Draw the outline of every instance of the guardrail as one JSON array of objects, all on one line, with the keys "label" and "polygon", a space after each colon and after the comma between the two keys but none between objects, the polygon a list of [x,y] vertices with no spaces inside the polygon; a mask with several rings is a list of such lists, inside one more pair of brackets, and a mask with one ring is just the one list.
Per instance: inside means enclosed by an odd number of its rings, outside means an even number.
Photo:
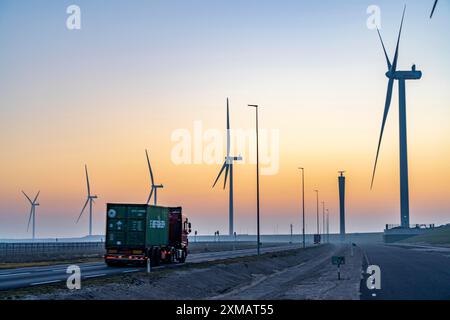
[{"label": "guardrail", "polygon": [[[435,228],[435,224],[412,224],[408,226],[411,229],[431,229]],[[398,224],[386,224],[386,228],[385,230],[395,229],[397,228],[401,228],[402,226]]]},{"label": "guardrail", "polygon": [[32,242],[28,243],[0,243],[0,257],[14,256],[28,254],[39,254],[62,253],[70,253],[85,252],[100,251],[104,249],[104,242]]}]

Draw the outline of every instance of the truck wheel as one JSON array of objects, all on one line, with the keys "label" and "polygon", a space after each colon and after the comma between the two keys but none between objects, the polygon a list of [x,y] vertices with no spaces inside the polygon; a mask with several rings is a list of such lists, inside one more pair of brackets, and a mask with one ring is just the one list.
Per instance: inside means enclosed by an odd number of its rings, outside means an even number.
[{"label": "truck wheel", "polygon": [[108,265],[107,266],[111,267],[115,267],[118,265],[114,262],[110,261],[106,261],[104,262]]},{"label": "truck wheel", "polygon": [[159,266],[161,261],[161,256],[159,248],[155,248],[153,251],[152,259],[153,263],[153,266]]}]

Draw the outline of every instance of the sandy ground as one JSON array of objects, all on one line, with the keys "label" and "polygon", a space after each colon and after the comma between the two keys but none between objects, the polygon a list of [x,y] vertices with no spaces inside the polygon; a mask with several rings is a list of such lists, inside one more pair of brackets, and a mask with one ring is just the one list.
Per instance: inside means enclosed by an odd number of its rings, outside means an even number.
[{"label": "sandy ground", "polygon": [[[252,257],[226,260],[218,263],[188,264],[180,269],[171,269],[155,272],[149,275],[143,273],[124,276],[120,279],[105,280],[101,283],[82,285],[82,289],[73,291],[58,289],[51,293],[38,295],[27,295],[24,299],[174,299],[325,299],[359,299],[359,290],[361,275],[362,254],[359,250],[355,250],[355,255],[350,257],[350,246],[328,245],[318,247],[279,253],[266,254],[260,257]],[[342,275],[342,280],[337,280],[337,267],[330,264],[332,255],[345,255],[347,264],[341,267]]]}]

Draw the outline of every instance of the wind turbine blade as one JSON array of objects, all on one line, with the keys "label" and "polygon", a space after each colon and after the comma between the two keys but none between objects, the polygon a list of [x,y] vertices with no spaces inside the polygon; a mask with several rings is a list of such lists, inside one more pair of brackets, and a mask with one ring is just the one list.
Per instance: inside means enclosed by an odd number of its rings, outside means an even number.
[{"label": "wind turbine blade", "polygon": [[390,77],[388,84],[387,93],[384,112],[383,117],[381,129],[377,150],[376,157],[374,165],[372,179],[371,184],[371,188],[372,190],[376,170],[379,153],[382,139],[386,122],[391,102],[392,96],[393,87],[394,83],[394,79]]},{"label": "wind turbine blade", "polygon": [[229,110],[229,100],[227,97],[227,159],[230,155],[230,138],[231,140],[230,127]]},{"label": "wind turbine blade", "polygon": [[397,67],[398,57],[399,46],[402,30],[405,13],[406,9],[406,4],[403,11],[403,13],[400,27],[399,32],[394,58],[391,70],[391,72],[395,72]]},{"label": "wind turbine blade", "polygon": [[227,163],[225,175],[224,184],[223,188],[225,189],[226,187],[227,181],[229,170],[230,165],[228,164]]},{"label": "wind turbine blade", "polygon": [[86,176],[87,186],[88,198],[90,195],[90,186],[88,172],[87,165],[85,165],[85,170]]},{"label": "wind turbine blade", "polygon": [[22,192],[29,201],[32,205],[33,203],[31,199],[30,199],[26,193],[22,190]]},{"label": "wind turbine blade", "polygon": [[391,64],[390,60],[386,51],[386,49],[382,38],[380,32],[378,28],[377,27],[377,32],[382,45],[386,60],[388,68],[388,70],[391,70],[392,65]]},{"label": "wind turbine blade", "polygon": [[33,210],[34,206],[32,206],[30,211],[28,223],[27,228],[27,233],[29,230],[29,228],[31,220],[33,214]]},{"label": "wind turbine blade", "polygon": [[213,189],[214,188],[218,181],[221,175],[225,168],[226,166],[227,168],[227,161],[226,159],[215,181],[213,185]]},{"label": "wind turbine blade", "polygon": [[438,0],[435,0],[432,10],[430,16],[430,20],[432,18],[437,4],[438,2]]},{"label": "wind turbine blade", "polygon": [[146,203],[148,205],[149,204],[153,194],[154,190],[153,186],[152,188],[151,186],[151,191],[149,195],[148,199]]},{"label": "wind turbine blade", "polygon": [[40,192],[39,190],[33,201],[33,204],[36,203],[36,199],[37,200],[40,193]]},{"label": "wind turbine blade", "polygon": [[84,211],[88,204],[89,200],[89,198],[88,198],[85,203],[77,220],[76,223],[78,223]]},{"label": "wind turbine blade", "polygon": [[148,166],[151,180],[151,184],[153,187],[154,183],[154,179],[152,170],[149,158],[148,152],[146,149],[146,154]]}]

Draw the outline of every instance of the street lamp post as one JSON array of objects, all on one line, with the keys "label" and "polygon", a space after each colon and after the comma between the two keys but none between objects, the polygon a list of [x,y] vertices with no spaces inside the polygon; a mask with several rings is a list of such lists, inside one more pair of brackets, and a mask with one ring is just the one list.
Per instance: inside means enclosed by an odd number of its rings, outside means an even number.
[{"label": "street lamp post", "polygon": [[320,202],[322,203],[322,210],[323,208],[322,213],[322,234],[325,240],[326,229],[325,222],[325,203],[324,201]]},{"label": "street lamp post", "polygon": [[329,209],[326,209],[327,215],[326,214],[326,219],[327,229],[326,227],[327,233],[327,243],[329,243],[330,234],[329,231]]},{"label": "street lamp post", "polygon": [[316,193],[316,207],[317,223],[317,232],[318,236],[320,234],[319,219],[319,190],[314,190]]},{"label": "street lamp post", "polygon": [[301,167],[298,169],[302,170],[302,232],[303,248],[307,247],[306,246],[305,241],[305,208],[304,189],[304,169],[305,168]]},{"label": "street lamp post", "polygon": [[256,168],[257,182],[257,254],[260,255],[260,198],[259,177],[259,141],[258,114],[258,110],[259,106],[257,105],[247,105],[250,107],[254,107],[256,110],[256,148],[257,164]]}]

